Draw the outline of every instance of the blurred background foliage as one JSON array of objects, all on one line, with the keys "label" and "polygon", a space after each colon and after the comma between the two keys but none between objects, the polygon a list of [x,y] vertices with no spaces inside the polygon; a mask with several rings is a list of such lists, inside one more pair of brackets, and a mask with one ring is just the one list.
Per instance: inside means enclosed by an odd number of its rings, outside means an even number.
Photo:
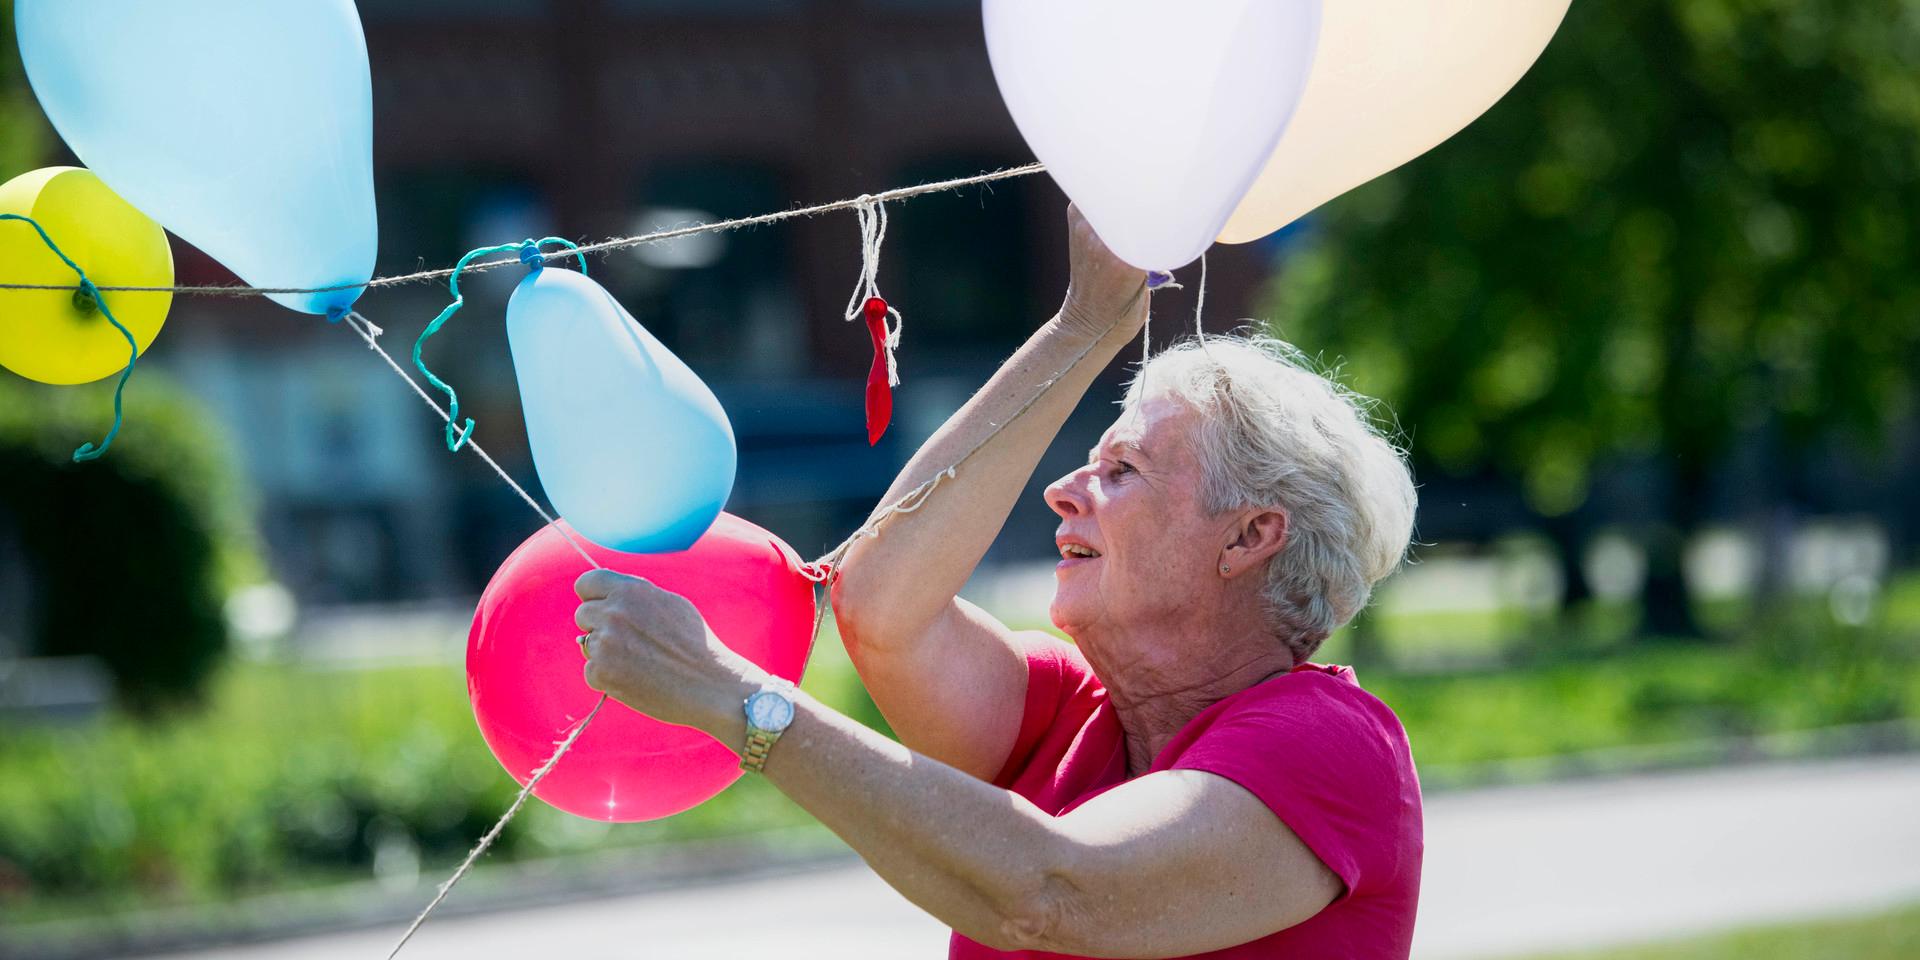
[{"label": "blurred background foliage", "polygon": [[[1920,9],[1905,0],[1698,0],[1574,3],[1564,28],[1532,72],[1491,112],[1435,153],[1334,203],[1273,286],[1271,315],[1280,334],[1341,359],[1357,390],[1385,399],[1398,414],[1422,471],[1516,481],[1565,556],[1578,557],[1591,530],[1581,520],[1603,462],[1635,457],[1656,469],[1660,520],[1639,532],[1648,554],[1644,628],[1653,635],[1700,635],[1683,580],[1682,547],[1705,521],[1710,476],[1742,439],[1756,438],[1768,461],[1744,482],[1792,486],[1816,443],[1839,435],[1871,449],[1883,445],[1888,424],[1913,412],[1913,369],[1920,356],[1920,267],[1911,219],[1920,198]],[[1566,563],[1570,602],[1585,598],[1577,562]]]},{"label": "blurred background foliage", "polygon": [[9,52],[0,58],[0,171],[20,171],[36,167],[44,157],[51,132],[27,85],[18,58],[11,53],[15,48],[13,0],[0,0],[0,49]]},{"label": "blurred background foliage", "polygon": [[161,377],[147,371],[130,382],[124,433],[140,437],[138,443],[116,443],[105,457],[84,463],[73,462],[73,449],[84,441],[100,442],[112,422],[104,389],[72,390],[0,378],[0,522],[19,555],[13,575],[24,575],[25,617],[29,656],[97,658],[110,674],[119,704],[141,716],[197,700],[229,647],[224,605],[231,591],[264,576],[249,499],[222,432],[201,407]]},{"label": "blurred background foliage", "polygon": [[[505,810],[516,791],[475,730],[462,675],[441,665],[328,668],[296,663],[241,662],[220,673],[202,710],[160,725],[123,713],[99,724],[11,731],[0,742],[0,907],[20,921],[102,915],[149,906],[205,904],[244,895],[369,877],[411,891],[423,873],[450,869]],[[715,801],[668,820],[618,826],[583,820],[534,802],[510,824],[488,855],[494,862],[655,843],[749,835],[811,823],[811,818],[759,778],[745,778]],[[833,637],[826,637],[805,684],[807,690],[871,726],[886,729]]]}]

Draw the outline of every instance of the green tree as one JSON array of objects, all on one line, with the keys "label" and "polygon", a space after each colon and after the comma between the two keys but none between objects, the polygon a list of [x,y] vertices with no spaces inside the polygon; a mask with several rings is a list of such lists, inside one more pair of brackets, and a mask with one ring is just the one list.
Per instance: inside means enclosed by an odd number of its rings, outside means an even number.
[{"label": "green tree", "polygon": [[1786,456],[1839,429],[1875,439],[1912,400],[1911,368],[1920,352],[1920,282],[1912,217],[1920,208],[1920,9],[1912,0],[1581,0],[1536,68],[1488,115],[1432,154],[1328,207],[1315,242],[1289,263],[1273,287],[1270,313],[1280,334],[1345,361],[1357,387],[1393,402],[1422,467],[1460,476],[1492,471],[1517,483],[1538,515],[1564,523],[1588,500],[1595,462],[1617,456],[1644,456],[1665,475],[1665,524],[1648,532],[1644,633],[1697,636],[1679,563],[1683,539],[1700,524],[1709,474],[1742,431],[1766,430]]},{"label": "green tree", "polygon": [[0,182],[40,165],[45,159],[49,140],[46,125],[28,86],[18,55],[14,27],[13,0],[0,0]]}]

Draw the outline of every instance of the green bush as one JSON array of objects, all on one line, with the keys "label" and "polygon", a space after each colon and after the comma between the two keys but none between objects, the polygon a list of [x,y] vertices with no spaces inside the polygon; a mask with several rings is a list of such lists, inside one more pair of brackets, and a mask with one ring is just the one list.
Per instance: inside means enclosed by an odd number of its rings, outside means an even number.
[{"label": "green bush", "polygon": [[1809,636],[1808,642],[1789,656],[1767,643],[1727,648],[1642,649],[1595,659],[1557,661],[1498,671],[1413,676],[1363,670],[1362,683],[1401,716],[1423,770],[1555,757],[1625,746],[1657,746],[1920,717],[1920,665],[1909,642],[1837,627]]},{"label": "green bush", "polygon": [[111,410],[108,386],[55,388],[0,377],[0,526],[13,534],[24,553],[33,596],[30,651],[42,655],[92,655],[110,670],[121,703],[141,713],[196,698],[229,644],[221,606],[230,585],[258,574],[249,508],[222,441],[206,413],[157,377],[142,373],[128,389],[126,424],[106,456],[84,463],[72,462],[73,447],[105,435]]},{"label": "green bush", "polygon": [[0,0],[0,182],[40,165],[46,160],[51,132],[30,90],[18,57],[14,31],[13,0]]},{"label": "green bush", "polygon": [[511,784],[497,775],[463,711],[458,685],[417,671],[309,675],[286,669],[240,665],[223,672],[203,710],[156,724],[122,712],[94,726],[29,730],[0,744],[0,860],[26,879],[20,894],[31,899],[177,901],[249,890],[283,878],[289,871],[324,872],[370,863],[375,820],[396,820],[449,846],[467,843],[498,811]]},{"label": "green bush", "polygon": [[[489,754],[475,727],[459,667],[449,666],[338,670],[241,662],[221,673],[204,710],[156,725],[124,712],[87,727],[32,729],[0,738],[0,913],[35,916],[104,912],[130,905],[208,901],[250,892],[369,876],[383,845],[398,849],[431,877],[456,863],[507,807],[518,788]],[[506,828],[488,856],[496,860],[753,833],[808,824],[811,819],[761,778],[745,777],[713,802],[662,822],[610,825],[582,820],[533,802]],[[841,708],[858,710],[858,682],[830,637],[809,673],[806,689]]]}]

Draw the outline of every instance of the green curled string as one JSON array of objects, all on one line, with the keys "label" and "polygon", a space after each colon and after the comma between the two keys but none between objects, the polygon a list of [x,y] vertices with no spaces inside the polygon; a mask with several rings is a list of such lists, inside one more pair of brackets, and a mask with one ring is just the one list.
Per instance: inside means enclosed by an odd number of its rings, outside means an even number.
[{"label": "green curled string", "polygon": [[475,258],[499,253],[519,252],[522,261],[535,270],[543,268],[545,255],[540,248],[549,243],[564,245],[578,258],[582,274],[587,274],[587,264],[577,245],[563,238],[549,237],[539,240],[529,240],[480,248],[471,251],[460,259],[449,278],[449,287],[454,299],[425,329],[415,343],[412,356],[414,364],[430,384],[445,393],[449,399],[448,422],[445,428],[446,445],[450,452],[457,452],[468,442],[475,425],[474,419],[468,417],[460,426],[460,405],[455,389],[437,376],[423,363],[422,350],[427,340],[441,329],[450,318],[464,306],[464,296],[459,289],[459,276]]},{"label": "green curled string", "polygon": [[18,220],[33,227],[47,247],[78,275],[78,288],[74,297],[75,305],[85,311],[97,308],[128,343],[130,351],[128,365],[122,371],[114,392],[114,416],[111,428],[97,447],[92,442],[84,443],[71,455],[74,462],[84,462],[99,458],[107,452],[122,426],[124,390],[138,360],[139,348],[134,335],[115,317],[98,287],[89,279],[82,268],[60,250],[41,225],[31,218],[14,214],[0,214],[0,220]]}]

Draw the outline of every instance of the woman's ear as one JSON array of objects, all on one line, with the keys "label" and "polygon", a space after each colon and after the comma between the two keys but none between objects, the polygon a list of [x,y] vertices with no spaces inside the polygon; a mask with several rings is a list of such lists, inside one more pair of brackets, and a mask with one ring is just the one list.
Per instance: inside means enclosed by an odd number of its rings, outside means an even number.
[{"label": "woman's ear", "polygon": [[1233,538],[1221,552],[1219,566],[1221,576],[1231,579],[1245,571],[1262,568],[1266,562],[1284,548],[1290,531],[1290,516],[1282,509],[1256,509],[1243,515],[1233,534]]}]

